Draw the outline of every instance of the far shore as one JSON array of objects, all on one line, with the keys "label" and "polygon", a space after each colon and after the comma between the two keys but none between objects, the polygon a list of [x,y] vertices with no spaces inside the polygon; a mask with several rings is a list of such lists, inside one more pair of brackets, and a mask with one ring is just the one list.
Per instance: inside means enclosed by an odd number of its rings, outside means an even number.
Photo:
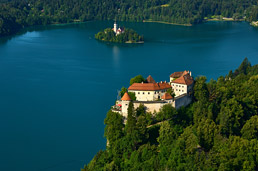
[{"label": "far shore", "polygon": [[77,20],[67,23],[51,23],[50,25],[60,26],[65,25],[78,24],[82,24],[88,22],[92,22],[90,21],[84,21]]},{"label": "far shore", "polygon": [[192,26],[192,24],[183,24],[173,23],[161,21],[145,20],[142,21],[145,22],[156,23],[169,24],[174,25],[187,26]]},{"label": "far shore", "polygon": [[206,21],[246,21],[243,19],[239,19],[235,20],[232,18],[228,18],[224,17],[221,19],[217,18],[205,19],[203,20]]},{"label": "far shore", "polygon": [[[203,22],[216,21],[223,21],[221,22],[226,21],[232,21],[230,22],[234,21],[238,22],[239,21],[246,21],[243,19],[234,20],[233,18],[228,18],[224,17],[221,19],[216,18],[210,19],[204,19]],[[193,24],[184,24],[172,23],[160,21],[147,20],[143,20],[143,22],[156,23],[169,24],[173,25],[186,26],[193,26]]]}]

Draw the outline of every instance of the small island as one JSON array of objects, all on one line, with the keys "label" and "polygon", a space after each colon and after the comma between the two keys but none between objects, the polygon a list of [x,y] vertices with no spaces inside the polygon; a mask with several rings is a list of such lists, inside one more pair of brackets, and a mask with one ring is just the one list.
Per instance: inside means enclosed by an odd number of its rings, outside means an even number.
[{"label": "small island", "polygon": [[110,42],[119,43],[144,43],[144,39],[143,36],[141,36],[135,31],[131,29],[120,27],[118,27],[116,21],[114,24],[114,28],[107,28],[103,31],[101,31],[96,34],[95,33],[95,38],[98,40]]}]

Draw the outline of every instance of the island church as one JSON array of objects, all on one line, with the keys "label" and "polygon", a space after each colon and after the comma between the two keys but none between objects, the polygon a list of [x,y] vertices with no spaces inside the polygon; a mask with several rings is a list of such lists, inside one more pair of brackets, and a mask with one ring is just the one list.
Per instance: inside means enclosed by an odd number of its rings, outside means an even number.
[{"label": "island church", "polygon": [[114,26],[114,28],[112,29],[116,35],[118,35],[122,33],[124,33],[124,28],[122,27],[118,27],[117,23],[115,21]]}]

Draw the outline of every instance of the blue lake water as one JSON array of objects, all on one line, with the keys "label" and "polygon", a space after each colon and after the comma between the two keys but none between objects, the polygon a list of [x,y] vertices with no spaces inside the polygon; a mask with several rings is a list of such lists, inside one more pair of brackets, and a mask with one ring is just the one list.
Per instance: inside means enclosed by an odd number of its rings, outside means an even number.
[{"label": "blue lake water", "polygon": [[84,164],[89,162],[100,149],[105,149],[104,128],[104,120],[106,113],[116,100],[117,90],[124,86],[128,86],[130,78],[141,73],[146,78],[150,73],[156,81],[169,80],[169,75],[175,71],[191,70],[194,76],[206,75],[208,79],[216,79],[221,75],[225,75],[232,69],[236,69],[246,56],[252,64],[258,64],[258,29],[250,26],[244,22],[210,22],[190,27],[178,26],[153,23],[131,23],[121,22],[120,25],[132,28],[145,37],[145,44],[130,44],[122,45],[99,42],[94,39],[94,35],[101,29],[114,26],[112,22],[87,22],[89,23],[29,28],[16,36],[0,39],[0,171],[6,171],[10,170],[17,171],[79,171]]}]

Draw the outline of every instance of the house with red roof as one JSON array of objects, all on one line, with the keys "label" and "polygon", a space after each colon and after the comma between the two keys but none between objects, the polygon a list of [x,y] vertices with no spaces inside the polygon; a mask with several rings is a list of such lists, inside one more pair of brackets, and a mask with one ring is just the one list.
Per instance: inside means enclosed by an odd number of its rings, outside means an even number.
[{"label": "house with red roof", "polygon": [[194,80],[192,76],[190,71],[184,71],[182,72],[174,72],[174,73],[170,75],[170,84],[176,96],[179,96],[185,94],[191,95],[193,90]]},{"label": "house with red roof", "polygon": [[135,93],[136,99],[138,101],[155,101],[161,99],[161,98],[167,91],[167,90],[171,88],[171,85],[165,81],[166,82],[162,82],[156,83],[154,79],[153,79],[150,74],[146,80],[148,81],[146,83],[142,82],[143,83],[135,83],[131,85],[128,89],[128,92],[132,92]]}]

